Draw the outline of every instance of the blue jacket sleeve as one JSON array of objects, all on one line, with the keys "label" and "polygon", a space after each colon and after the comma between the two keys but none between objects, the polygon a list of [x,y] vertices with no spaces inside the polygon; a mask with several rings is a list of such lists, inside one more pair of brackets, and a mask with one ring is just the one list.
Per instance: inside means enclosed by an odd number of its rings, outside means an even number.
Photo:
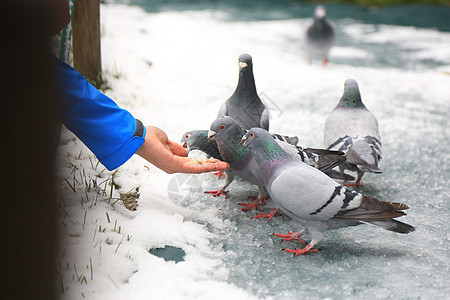
[{"label": "blue jacket sleeve", "polygon": [[145,132],[145,128],[140,121],[136,119],[126,110],[119,107],[115,102],[99,91],[93,86],[79,73],[74,69],[61,61],[55,57],[56,75],[57,82],[61,98],[61,115],[63,124],[79,138],[96,156],[99,160],[108,170],[112,170],[118,167],[127,161],[140,147],[144,142]]}]

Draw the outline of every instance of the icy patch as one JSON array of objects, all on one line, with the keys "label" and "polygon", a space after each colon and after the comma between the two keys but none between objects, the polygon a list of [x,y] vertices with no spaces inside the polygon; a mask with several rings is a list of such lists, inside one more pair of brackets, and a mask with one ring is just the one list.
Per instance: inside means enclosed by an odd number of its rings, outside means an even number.
[{"label": "icy patch", "polygon": [[149,253],[156,256],[163,258],[166,261],[173,261],[176,263],[183,261],[184,261],[184,257],[186,254],[184,250],[183,249],[171,246],[166,246],[163,248],[153,248],[149,250]]}]

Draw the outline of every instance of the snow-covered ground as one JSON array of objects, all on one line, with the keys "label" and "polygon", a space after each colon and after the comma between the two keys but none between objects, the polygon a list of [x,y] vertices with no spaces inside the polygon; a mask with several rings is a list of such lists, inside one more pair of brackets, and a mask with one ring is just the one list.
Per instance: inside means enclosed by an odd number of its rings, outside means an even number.
[{"label": "snow-covered ground", "polygon": [[[403,202],[411,207],[402,221],[415,225],[417,232],[404,236],[367,225],[327,232],[319,247],[322,251],[295,258],[279,249],[299,246],[294,242],[282,242],[271,233],[301,230],[300,225],[284,216],[269,221],[252,219],[254,212],[242,212],[237,203],[245,201],[248,195],[256,195],[257,189],[245,182],[236,181],[231,185],[228,199],[210,197],[202,191],[219,188],[223,182],[210,175],[168,175],[136,156],[114,172],[108,172],[73,134],[63,128],[58,155],[57,179],[60,235],[61,239],[58,255],[58,293],[62,299],[308,299],[350,299],[373,298],[391,299],[444,298],[450,294],[449,208],[450,140],[450,34],[431,29],[386,25],[363,24],[351,19],[338,21],[338,44],[332,51],[329,66],[323,67],[319,61],[308,65],[302,48],[302,30],[308,19],[296,19],[255,21],[230,21],[226,12],[216,10],[148,12],[136,7],[115,4],[101,5],[103,65],[112,88],[106,93],[144,123],[162,128],[172,140],[179,141],[184,131],[209,128],[222,102],[230,96],[236,86],[238,72],[237,59],[240,53],[252,54],[257,90],[271,109],[271,131],[299,137],[302,146],[323,147],[323,127],[325,119],[341,97],[345,78],[358,80],[364,103],[378,117],[382,137],[384,156],[381,162],[382,174],[366,174],[361,191],[382,200]],[[149,249],[173,246],[185,251],[184,261],[176,263],[149,253]],[[133,193],[138,188],[138,209],[132,212],[123,206],[119,193]]]}]

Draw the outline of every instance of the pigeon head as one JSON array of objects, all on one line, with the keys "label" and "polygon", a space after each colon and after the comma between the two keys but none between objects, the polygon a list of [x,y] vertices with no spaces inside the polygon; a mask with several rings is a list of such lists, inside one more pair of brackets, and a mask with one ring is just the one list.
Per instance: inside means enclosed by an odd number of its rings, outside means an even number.
[{"label": "pigeon head", "polygon": [[360,93],[357,82],[355,80],[351,79],[347,79],[345,82],[344,87],[344,92],[339,102],[338,107],[347,108],[365,108],[364,104],[362,102]]},{"label": "pigeon head", "polygon": [[239,75],[238,84],[234,93],[231,98],[234,102],[242,98],[242,96],[236,96],[238,95],[247,94],[252,96],[257,97],[256,87],[253,72],[252,57],[248,54],[241,54],[238,61],[239,67]]},{"label": "pigeon head", "polygon": [[219,152],[223,159],[229,163],[238,164],[243,163],[250,158],[250,152],[248,148],[240,146],[240,141],[242,137],[245,133],[245,130],[232,118],[228,116],[222,116],[213,122],[208,133],[208,141],[216,141]]},{"label": "pigeon head", "polygon": [[208,131],[206,130],[192,130],[194,131],[189,131],[183,134],[181,141],[183,147],[187,149],[188,152],[192,150],[201,150],[202,146],[207,145],[207,139]]},{"label": "pigeon head", "polygon": [[257,150],[265,153],[270,158],[275,158],[273,159],[284,157],[288,157],[285,151],[278,145],[276,141],[270,133],[266,130],[261,128],[256,127],[247,131],[247,133],[242,137],[241,141],[241,145],[249,148],[250,149]]},{"label": "pigeon head", "polygon": [[273,146],[271,144],[276,145],[275,139],[273,137],[267,130],[261,128],[255,127],[247,131],[245,135],[242,137],[241,141],[241,145],[248,147],[251,149],[262,147],[265,148],[269,148]]},{"label": "pigeon head", "polygon": [[314,15],[314,19],[324,19],[326,16],[326,10],[324,6],[320,5],[319,5],[315,7]]},{"label": "pigeon head", "polygon": [[208,130],[192,130],[194,131],[189,131],[184,134],[181,140],[182,146],[186,149],[188,153],[193,150],[199,150],[207,154],[212,157],[222,160],[217,148],[217,144],[214,140],[208,141]]},{"label": "pigeon head", "polygon": [[277,143],[270,133],[264,129],[255,127],[247,131],[247,133],[242,137],[241,141],[241,145],[251,150],[256,159],[258,165],[263,171],[265,177],[270,176],[275,168],[285,163],[293,160],[293,158],[286,153]]},{"label": "pigeon head", "polygon": [[241,54],[239,57],[238,62],[240,71],[241,70],[245,69],[249,66],[252,66],[252,57],[248,54]]},{"label": "pigeon head", "polygon": [[219,139],[225,141],[233,141],[237,138],[241,139],[245,131],[234,119],[228,116],[222,116],[215,120],[211,125],[210,129],[208,133],[208,140]]}]

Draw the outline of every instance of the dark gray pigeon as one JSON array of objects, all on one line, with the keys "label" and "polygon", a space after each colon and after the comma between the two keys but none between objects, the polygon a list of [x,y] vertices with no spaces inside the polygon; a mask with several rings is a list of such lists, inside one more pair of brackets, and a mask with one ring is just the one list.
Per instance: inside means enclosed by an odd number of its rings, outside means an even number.
[{"label": "dark gray pigeon", "polygon": [[226,116],[232,117],[242,128],[247,129],[254,127],[260,127],[269,130],[269,111],[262,102],[257,93],[253,71],[252,57],[248,54],[243,54],[239,56],[239,80],[236,89],[230,98],[224,102],[219,110],[217,117]]},{"label": "dark gray pigeon", "polygon": [[365,172],[381,173],[378,164],[382,156],[382,147],[377,118],[363,104],[357,82],[351,78],[345,81],[344,93],[338,104],[326,119],[324,131],[324,137],[325,145],[328,149],[342,151],[346,153],[347,161],[339,166],[342,172],[345,169],[356,171],[358,175],[356,183],[347,185],[361,186],[360,182]]},{"label": "dark gray pigeon", "polygon": [[336,35],[336,30],[334,24],[326,19],[326,12],[325,7],[320,5],[315,8],[313,19],[313,23],[307,27],[305,40],[306,44],[306,49],[308,57],[308,61],[311,62],[314,57],[321,57],[325,66],[329,62],[328,54],[335,41]]},{"label": "dark gray pigeon", "polygon": [[290,217],[303,225],[305,229],[301,232],[284,235],[275,234],[289,240],[295,239],[300,240],[300,236],[307,233],[311,235],[312,241],[303,249],[283,249],[287,252],[291,252],[297,255],[318,251],[314,248],[322,238],[324,231],[364,223],[375,225],[394,232],[406,234],[416,229],[412,226],[393,219],[404,215],[403,210],[409,209],[407,205],[400,203],[383,202],[348,189],[344,186],[339,184],[318,170],[306,164],[295,159],[289,155],[276,143],[268,132],[260,128],[252,128],[242,137],[242,144],[250,150],[263,176],[264,184],[271,198],[282,211]]}]

